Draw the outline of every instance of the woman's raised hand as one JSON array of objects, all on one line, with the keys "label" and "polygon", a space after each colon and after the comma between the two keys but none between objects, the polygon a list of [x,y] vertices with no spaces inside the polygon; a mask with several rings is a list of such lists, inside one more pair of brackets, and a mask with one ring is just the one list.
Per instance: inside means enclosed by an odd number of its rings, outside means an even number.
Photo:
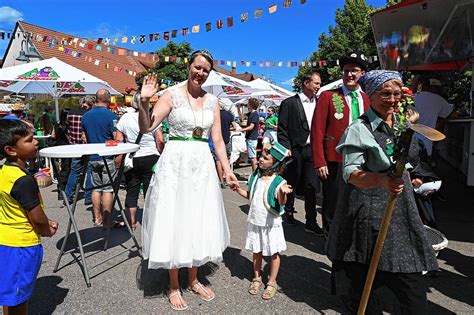
[{"label": "woman's raised hand", "polygon": [[141,90],[140,97],[143,99],[149,100],[152,97],[158,92],[158,88],[157,77],[156,73],[152,73],[146,76],[145,76]]}]

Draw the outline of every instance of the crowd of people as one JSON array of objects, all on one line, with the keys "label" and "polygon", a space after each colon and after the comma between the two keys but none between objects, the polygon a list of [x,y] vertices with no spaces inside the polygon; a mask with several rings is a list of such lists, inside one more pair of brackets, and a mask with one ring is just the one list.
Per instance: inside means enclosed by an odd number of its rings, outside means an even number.
[{"label": "crowd of people", "polygon": [[[138,197],[142,189],[145,199],[142,223],[143,258],[148,261],[148,269],[168,269],[170,283],[166,293],[172,310],[186,310],[188,306],[179,288],[178,268],[188,268],[188,288],[206,302],[213,300],[217,293],[197,280],[198,268],[206,263],[222,260],[222,254],[229,244],[230,236],[221,188],[226,185],[249,201],[247,235],[244,247],[253,254],[253,276],[248,288],[249,295],[261,294],[264,300],[272,299],[277,292],[277,278],[280,265],[280,253],[286,249],[283,221],[294,226],[295,195],[304,196],[305,231],[325,238],[328,257],[332,260],[331,286],[334,293],[342,295],[350,312],[356,312],[384,210],[384,204],[389,193],[397,194],[399,198],[385,242],[374,287],[387,286],[395,293],[404,314],[427,314],[426,286],[423,272],[437,269],[436,257],[426,235],[414,195],[413,180],[424,180],[425,175],[411,177],[407,171],[400,180],[389,176],[394,164],[395,129],[398,104],[404,96],[401,74],[393,71],[377,70],[368,71],[364,56],[356,52],[339,59],[344,86],[316,95],[321,86],[321,76],[313,71],[305,76],[301,92],[283,101],[278,110],[270,106],[262,122],[258,112],[259,101],[250,97],[246,126],[238,126],[231,115],[223,109],[216,96],[201,89],[215,63],[209,51],[198,50],[189,57],[187,83],[167,90],[150,111],[150,99],[158,92],[158,77],[153,73],[145,77],[132,102],[132,110],[119,119],[109,108],[111,97],[107,90],[99,90],[94,97],[87,96],[80,99],[80,108],[61,112],[59,121],[47,127],[57,145],[72,145],[88,143],[103,143],[109,140],[139,144],[139,150],[132,155],[102,157],[91,155],[85,178],[85,204],[93,207],[93,226],[103,226],[109,221],[114,196],[107,170],[114,172],[119,165],[126,165],[125,177],[127,219],[134,232],[137,226]],[[20,120],[24,107],[12,107],[12,114],[0,120],[0,154],[7,159],[0,171],[0,261],[5,270],[0,276],[0,304],[4,306],[4,313],[25,312],[42,260],[41,236],[53,236],[59,223],[47,219],[37,184],[27,169],[28,160],[36,157],[39,142],[34,139],[32,124]],[[245,132],[252,173],[245,188],[240,184],[230,167],[230,129]],[[58,179],[69,201],[73,202],[74,190],[83,166],[81,159],[63,159]],[[262,256],[270,256],[270,273],[264,285],[262,270]],[[322,190],[322,227],[317,224],[316,197]],[[367,312],[379,312],[378,305],[371,298]],[[446,118],[450,111],[441,104],[439,116]],[[259,136],[264,138],[261,150],[257,150]],[[49,112],[45,111],[42,121],[48,123]],[[166,121],[168,131],[165,138],[162,127]],[[429,98],[422,92],[414,98]],[[15,280],[18,274],[25,275],[20,282]],[[414,160],[411,167],[419,170]],[[22,255],[29,256],[20,263]],[[420,152],[416,146],[414,156]],[[116,222],[118,228],[124,222]]]}]

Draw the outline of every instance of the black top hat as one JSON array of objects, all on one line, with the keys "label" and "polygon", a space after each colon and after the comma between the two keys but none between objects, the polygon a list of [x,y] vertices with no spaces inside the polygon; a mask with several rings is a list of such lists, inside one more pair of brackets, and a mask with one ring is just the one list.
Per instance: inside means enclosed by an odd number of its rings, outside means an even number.
[{"label": "black top hat", "polygon": [[360,66],[363,70],[367,70],[368,66],[366,59],[366,58],[363,53],[357,52],[352,52],[350,54],[339,59],[339,64],[341,69],[343,69],[344,65],[350,63],[356,64]]}]

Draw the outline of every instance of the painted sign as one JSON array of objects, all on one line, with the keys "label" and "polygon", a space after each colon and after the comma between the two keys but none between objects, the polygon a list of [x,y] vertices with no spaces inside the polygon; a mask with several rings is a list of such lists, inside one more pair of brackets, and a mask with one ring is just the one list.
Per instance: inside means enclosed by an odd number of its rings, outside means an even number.
[{"label": "painted sign", "polygon": [[46,80],[44,81],[53,80],[57,80],[60,76],[52,69],[53,68],[48,66],[40,69],[36,68],[30,71],[18,76],[17,79],[22,80]]},{"label": "painted sign", "polygon": [[72,93],[70,94],[77,93],[85,93],[85,87],[80,84],[79,82],[57,82],[57,91],[63,93]]},{"label": "painted sign", "polygon": [[19,81],[15,81],[5,80],[4,81],[0,81],[0,87],[8,87],[17,83]]}]

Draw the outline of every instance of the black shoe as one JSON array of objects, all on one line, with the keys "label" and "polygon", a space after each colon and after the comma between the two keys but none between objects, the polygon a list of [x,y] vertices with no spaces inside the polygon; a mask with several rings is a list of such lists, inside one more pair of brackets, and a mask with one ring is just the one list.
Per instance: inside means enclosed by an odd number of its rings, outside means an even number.
[{"label": "black shoe", "polygon": [[289,212],[285,213],[284,219],[287,224],[292,225],[296,225],[296,222],[294,218],[293,214],[294,213]]},{"label": "black shoe", "polygon": [[318,236],[324,236],[324,233],[322,229],[316,224],[312,224],[310,225],[306,224],[305,227],[305,232],[317,235]]}]

